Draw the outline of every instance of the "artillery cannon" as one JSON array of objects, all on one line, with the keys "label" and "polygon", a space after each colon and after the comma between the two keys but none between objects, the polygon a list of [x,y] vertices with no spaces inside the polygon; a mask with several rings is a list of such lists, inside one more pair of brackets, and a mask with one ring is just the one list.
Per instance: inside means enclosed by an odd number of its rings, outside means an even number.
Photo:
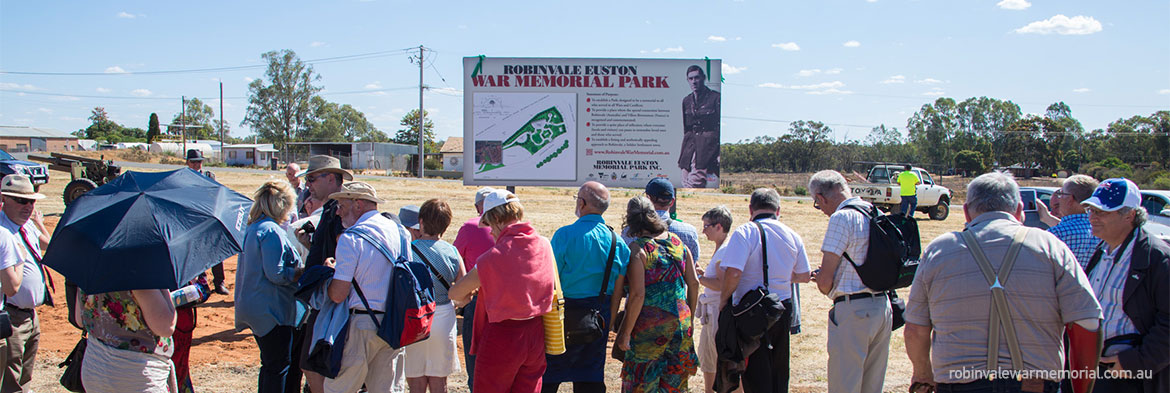
[{"label": "artillery cannon", "polygon": [[119,176],[121,172],[121,167],[114,164],[112,160],[105,160],[103,155],[99,160],[86,157],[54,152],[48,156],[33,154],[28,155],[29,160],[38,161],[46,163],[50,169],[71,173],[71,181],[64,187],[63,200],[66,206],[70,205],[77,198]]}]

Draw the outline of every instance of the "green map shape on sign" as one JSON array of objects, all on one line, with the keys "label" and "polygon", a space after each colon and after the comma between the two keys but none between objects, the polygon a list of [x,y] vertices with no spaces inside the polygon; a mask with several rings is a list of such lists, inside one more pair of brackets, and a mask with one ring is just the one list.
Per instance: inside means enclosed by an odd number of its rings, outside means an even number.
[{"label": "green map shape on sign", "polygon": [[[567,128],[563,116],[556,107],[551,107],[533,116],[523,127],[522,127],[503,142],[502,149],[504,150],[515,147],[522,147],[531,154],[535,154],[548,145],[556,138],[567,133]],[[485,163],[479,167],[478,174],[506,166],[502,164],[489,164]],[[548,156],[541,162],[541,166],[545,163],[558,155],[565,148],[563,147]]]}]

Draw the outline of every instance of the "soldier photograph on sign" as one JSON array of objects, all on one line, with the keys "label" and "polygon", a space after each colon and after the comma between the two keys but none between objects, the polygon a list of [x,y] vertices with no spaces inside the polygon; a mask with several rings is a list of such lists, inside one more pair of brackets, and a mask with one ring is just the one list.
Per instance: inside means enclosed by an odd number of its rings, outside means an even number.
[{"label": "soldier photograph on sign", "polygon": [[707,87],[707,75],[699,65],[691,65],[686,72],[687,80],[692,92],[683,98],[682,104],[683,114],[683,129],[684,135],[678,165],[682,172],[682,188],[701,188],[718,186],[719,180],[720,122],[720,93]]}]

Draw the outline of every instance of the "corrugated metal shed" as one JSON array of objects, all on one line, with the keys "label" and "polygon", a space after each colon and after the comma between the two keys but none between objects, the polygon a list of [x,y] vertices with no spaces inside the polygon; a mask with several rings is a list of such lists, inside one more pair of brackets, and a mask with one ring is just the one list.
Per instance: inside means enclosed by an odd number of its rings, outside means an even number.
[{"label": "corrugated metal shed", "polygon": [[0,137],[9,137],[22,138],[26,137],[37,138],[60,138],[77,139],[77,137],[65,132],[53,129],[35,127],[21,126],[0,126]]}]

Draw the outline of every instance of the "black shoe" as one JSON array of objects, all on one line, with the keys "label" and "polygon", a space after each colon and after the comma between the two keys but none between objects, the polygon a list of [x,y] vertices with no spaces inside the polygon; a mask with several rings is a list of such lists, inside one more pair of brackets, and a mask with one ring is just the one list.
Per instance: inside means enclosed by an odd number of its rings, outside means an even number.
[{"label": "black shoe", "polygon": [[222,286],[216,286],[214,290],[214,293],[222,295],[227,295],[230,293]]}]

